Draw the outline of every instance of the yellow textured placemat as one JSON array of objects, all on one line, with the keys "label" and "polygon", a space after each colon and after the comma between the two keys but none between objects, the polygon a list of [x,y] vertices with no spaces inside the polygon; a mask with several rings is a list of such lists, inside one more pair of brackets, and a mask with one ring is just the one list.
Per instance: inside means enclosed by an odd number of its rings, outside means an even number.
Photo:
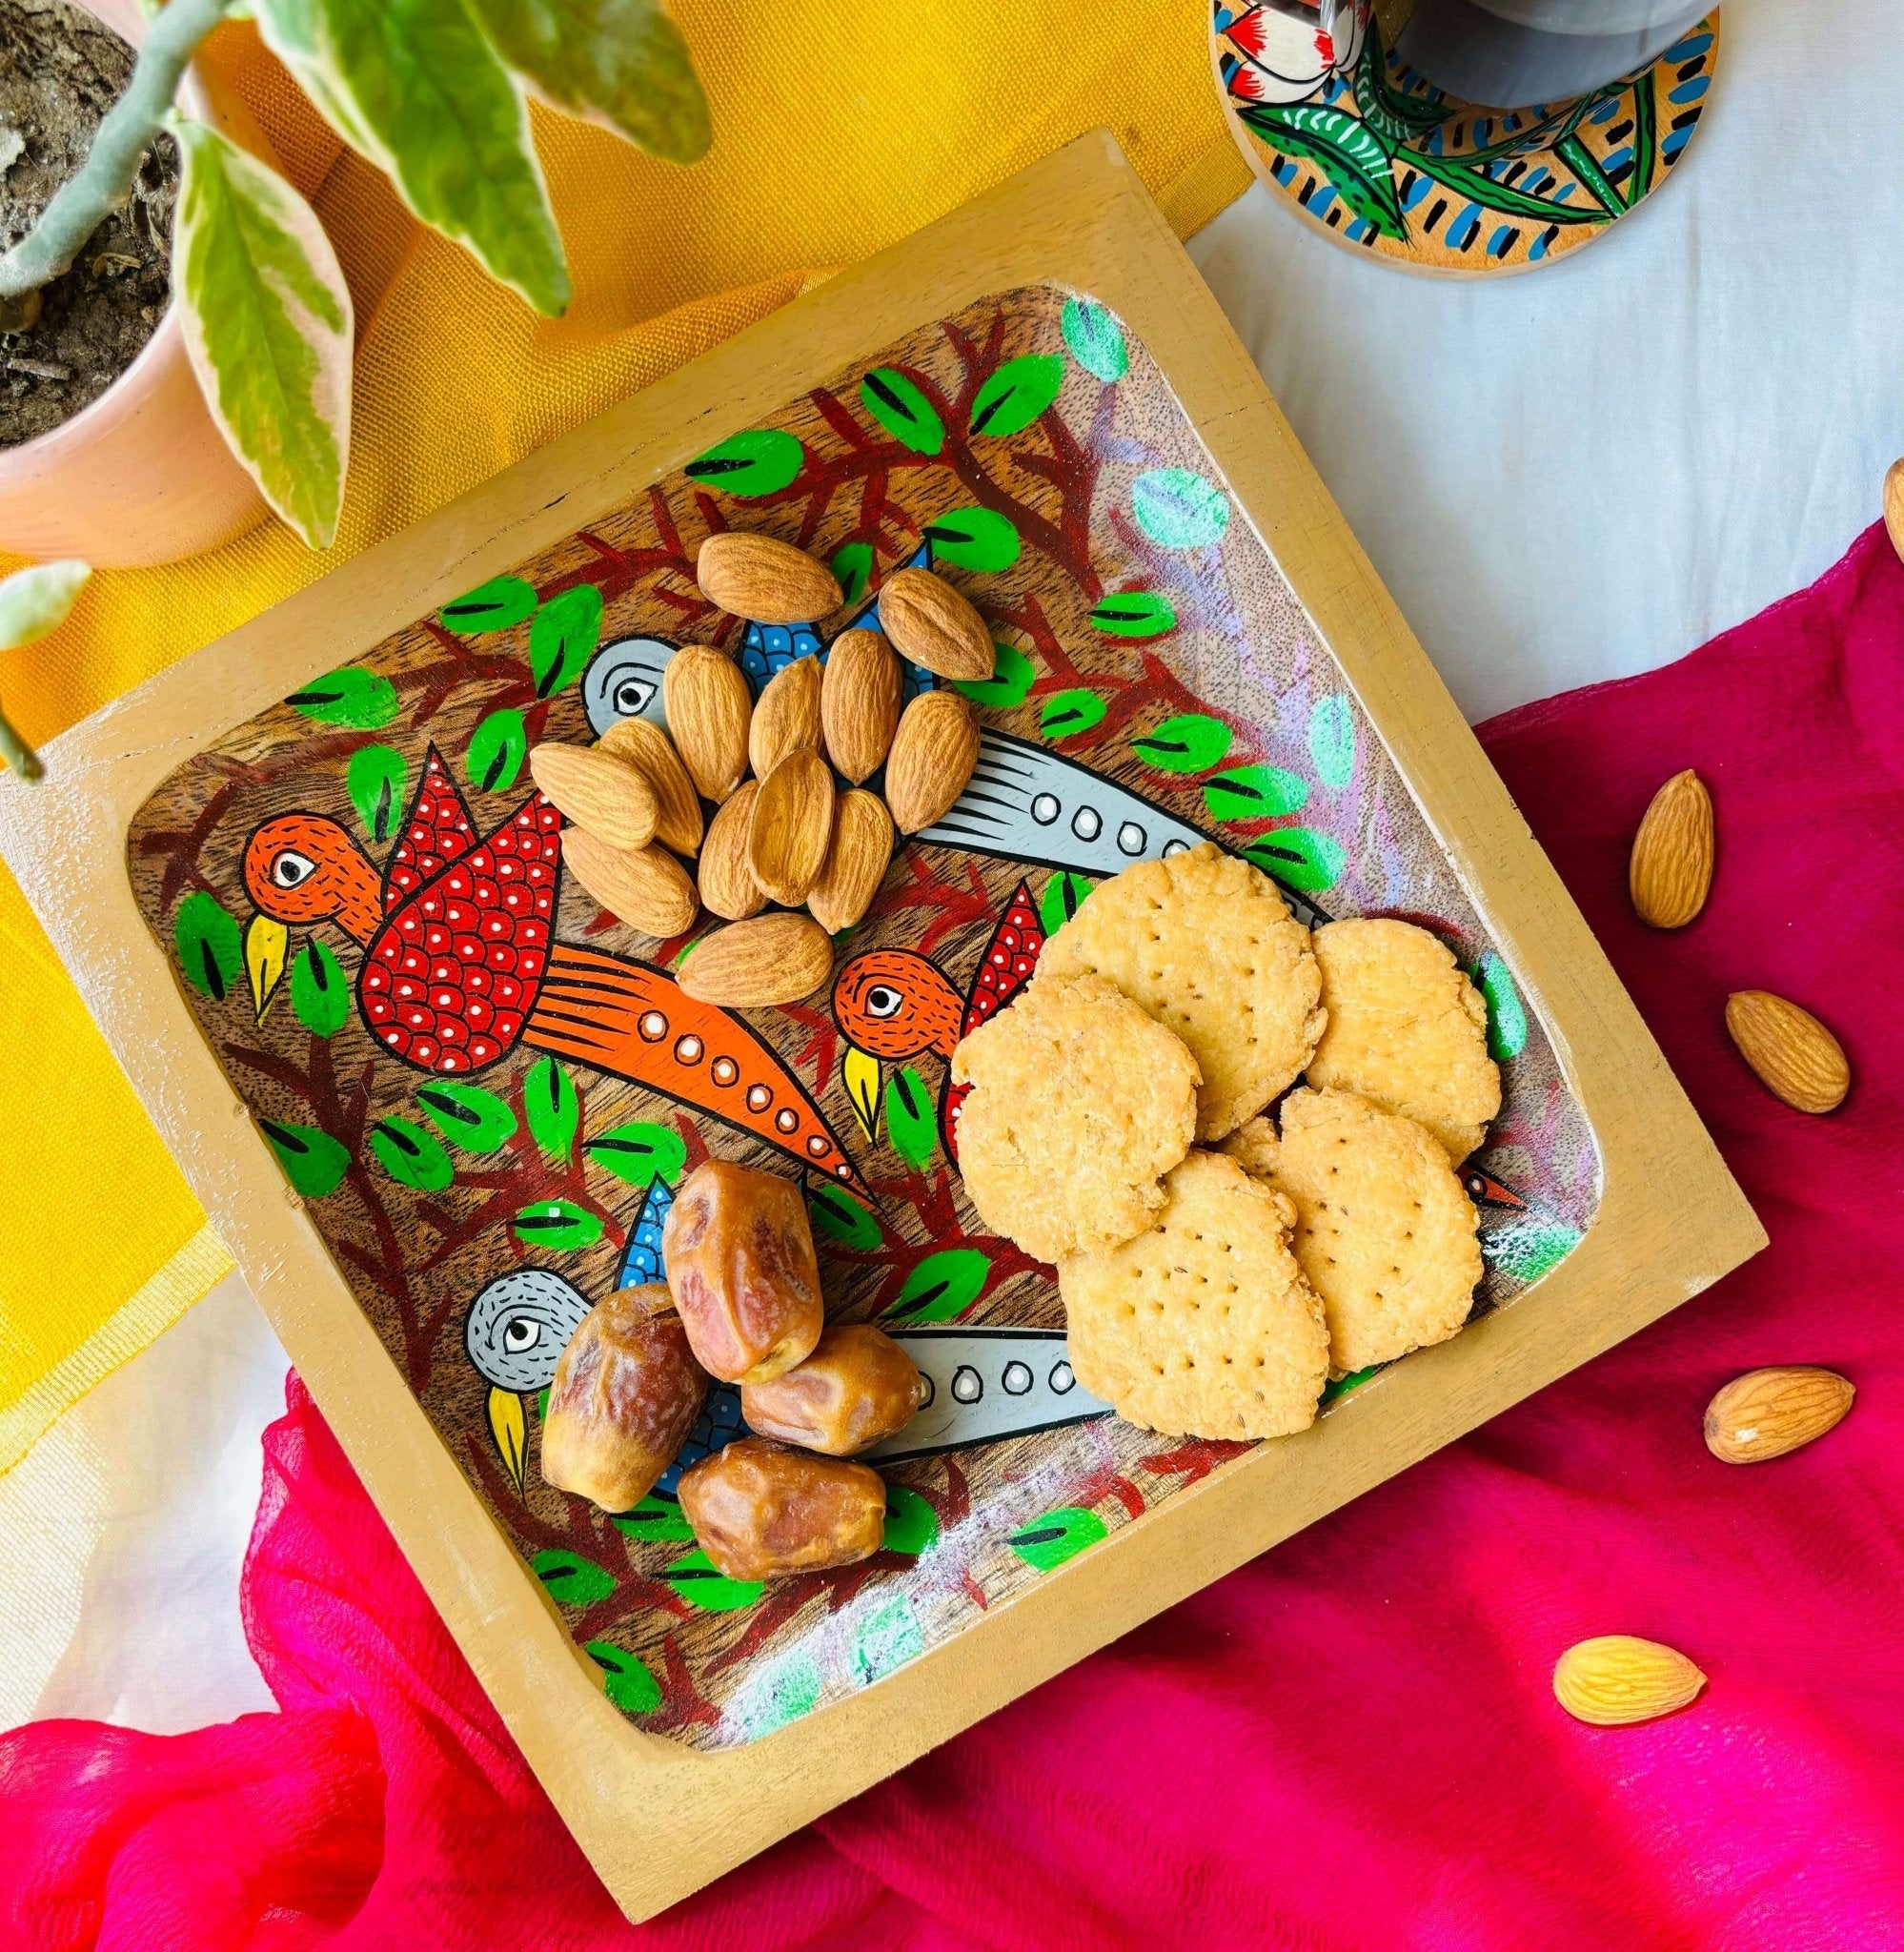
[{"label": "yellow textured placemat", "polygon": [[[97,575],[68,626],[48,643],[0,657],[0,697],[28,739],[45,741],[132,685],[785,302],[824,271],[893,242],[1092,126],[1108,125],[1182,234],[1194,231],[1247,187],[1249,173],[1227,132],[1209,75],[1205,11],[1194,0],[1140,0],[1111,8],[1077,0],[927,0],[871,8],[817,0],[675,0],[715,111],[716,148],[691,172],[650,160],[598,130],[537,112],[536,131],[571,260],[577,298],[563,320],[546,321],[484,278],[465,254],[412,222],[378,173],[338,145],[244,26],[222,29],[209,55],[239,88],[331,231],[355,295],[360,325],[351,477],[336,547],[314,557],[275,523],[184,564]],[[0,1471],[78,1395],[171,1323],[230,1266],[3,868],[0,873]]]}]

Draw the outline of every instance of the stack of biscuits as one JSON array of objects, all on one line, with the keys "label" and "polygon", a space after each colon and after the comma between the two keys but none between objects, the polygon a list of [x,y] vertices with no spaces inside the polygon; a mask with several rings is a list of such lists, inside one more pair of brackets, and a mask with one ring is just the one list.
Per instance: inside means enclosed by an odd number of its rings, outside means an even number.
[{"label": "stack of biscuits", "polygon": [[1457,1172],[1500,1108],[1500,1075],[1487,1049],[1487,1006],[1448,949],[1429,931],[1388,918],[1338,921],[1310,933],[1259,869],[1206,844],[1105,882],[1047,943],[1028,990],[958,1046],[952,1076],[972,1086],[960,1116],[959,1153],[968,1193],[986,1223],[1057,1269],[1078,1379],[1132,1422],[1161,1432],[1226,1439],[1285,1435],[1312,1423],[1327,1378],[1365,1370],[1451,1335],[1467,1321],[1481,1271],[1476,1212]]}]

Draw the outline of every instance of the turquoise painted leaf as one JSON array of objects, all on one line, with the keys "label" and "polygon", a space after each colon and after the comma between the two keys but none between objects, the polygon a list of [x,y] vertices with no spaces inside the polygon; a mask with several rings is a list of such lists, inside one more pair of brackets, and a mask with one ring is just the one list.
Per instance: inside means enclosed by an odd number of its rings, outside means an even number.
[{"label": "turquoise painted leaf", "polygon": [[704,1553],[698,1549],[666,1566],[662,1577],[685,1599],[699,1610],[718,1613],[737,1611],[756,1603],[764,1589],[762,1583],[730,1580],[717,1570]]},{"label": "turquoise painted leaf", "polygon": [[685,1167],[686,1146],[679,1132],[656,1122],[635,1121],[600,1133],[583,1143],[584,1156],[627,1184],[644,1190],[658,1177],[672,1185]]},{"label": "turquoise painted leaf", "polygon": [[1062,388],[1064,363],[1061,356],[1031,354],[1005,362],[983,382],[973,398],[969,425],[971,435],[1003,437],[1021,432],[1053,405]]},{"label": "turquoise painted leaf", "polygon": [[1127,374],[1129,361],[1124,336],[1114,315],[1106,308],[1090,299],[1073,297],[1065,302],[1061,316],[1061,328],[1065,343],[1080,365],[1101,381],[1113,384]]},{"label": "turquoise painted leaf", "polygon": [[504,1099],[475,1085],[446,1081],[433,1083],[418,1089],[417,1102],[439,1133],[456,1147],[475,1155],[494,1152],[513,1136],[518,1125],[515,1114]]},{"label": "turquoise painted leaf", "polygon": [[650,1492],[632,1511],[612,1515],[611,1521],[616,1528],[629,1537],[647,1542],[686,1542],[693,1537],[692,1529],[681,1512],[678,1498],[671,1494]]},{"label": "turquoise painted leaf", "polygon": [[534,586],[519,577],[504,576],[490,580],[448,604],[438,611],[438,620],[445,628],[461,635],[476,635],[508,628],[526,620],[536,610],[537,600]]},{"label": "turquoise painted leaf", "polygon": [[402,754],[388,744],[375,743],[363,746],[351,756],[346,774],[347,790],[366,833],[374,844],[382,845],[391,842],[403,816],[408,765]]},{"label": "turquoise painted leaf", "polygon": [[868,1685],[923,1654],[925,1646],[923,1628],[911,1597],[903,1592],[895,1592],[859,1625],[854,1637],[852,1658],[854,1673],[861,1685]]},{"label": "turquoise painted leaf", "polygon": [[1407,231],[1387,148],[1360,119],[1340,110],[1312,104],[1238,106],[1239,119],[1283,153],[1314,162],[1354,214],[1382,234],[1401,238]]},{"label": "turquoise painted leaf", "polygon": [[486,715],[474,729],[465,757],[465,773],[473,788],[485,793],[506,791],[515,785],[527,757],[527,738],[523,713],[514,708],[499,708]]},{"label": "turquoise painted leaf", "polygon": [[243,941],[238,925],[210,892],[200,889],[186,896],[175,914],[173,930],[174,946],[183,976],[193,988],[216,1002],[222,1002],[237,983],[244,969]]},{"label": "turquoise painted leaf", "polygon": [[570,1075],[553,1057],[540,1057],[531,1066],[523,1080],[523,1103],[530,1132],[541,1153],[554,1164],[562,1165],[570,1158],[581,1119],[581,1096]]},{"label": "turquoise painted leaf", "polygon": [[1008,518],[986,508],[973,506],[951,510],[934,519],[922,532],[922,539],[931,545],[933,562],[982,573],[995,573],[1010,567],[1018,559],[1022,545],[1018,528]]},{"label": "turquoise painted leaf", "polygon": [[550,1549],[535,1553],[530,1565],[555,1600],[561,1606],[587,1606],[608,1596],[615,1590],[616,1580],[602,1566],[569,1550]]},{"label": "turquoise painted leaf", "polygon": [[1209,716],[1186,713],[1166,719],[1150,731],[1131,738],[1132,750],[1148,764],[1171,774],[1191,774],[1218,764],[1227,753],[1234,735],[1227,723]]},{"label": "turquoise painted leaf", "polygon": [[1008,644],[995,643],[995,665],[992,677],[982,681],[954,681],[954,688],[977,704],[996,709],[1010,709],[1023,702],[1035,678],[1034,667],[1022,652]]},{"label": "turquoise painted leaf", "polygon": [[1102,695],[1086,688],[1071,688],[1047,696],[1041,706],[1039,729],[1043,736],[1057,742],[1092,729],[1106,716],[1107,702]]},{"label": "turquoise painted leaf", "polygon": [[858,604],[863,598],[869,582],[873,562],[873,550],[864,540],[846,543],[833,555],[829,567],[841,587],[844,606],[850,608]]},{"label": "turquoise painted leaf", "polygon": [[1204,802],[1212,818],[1225,822],[1240,822],[1289,815],[1303,808],[1310,793],[1306,782],[1294,773],[1269,765],[1251,765],[1213,776],[1204,785]]},{"label": "turquoise painted leaf", "polygon": [[789,485],[800,473],[804,458],[800,442],[792,435],[778,429],[756,429],[735,434],[685,465],[683,472],[692,479],[727,494],[749,498],[770,495]]},{"label": "turquoise painted leaf", "polygon": [[1564,1224],[1536,1216],[1481,1231],[1480,1243],[1485,1258],[1509,1277],[1529,1286],[1566,1257],[1583,1237],[1579,1230]]},{"label": "turquoise painted leaf", "polygon": [[829,1184],[813,1186],[808,1191],[808,1210],[814,1227],[827,1239],[857,1251],[869,1251],[879,1247],[882,1236],[880,1225],[868,1209],[844,1190]]},{"label": "turquoise painted leaf", "polygon": [[818,1705],[823,1688],[820,1666],[810,1651],[799,1646],[764,1668],[756,1669],[727,1700],[726,1719],[752,1742],[807,1715]]},{"label": "turquoise painted leaf", "polygon": [[314,1127],[283,1123],[261,1118],[258,1123],[289,1182],[298,1193],[311,1198],[324,1198],[336,1190],[349,1170],[352,1156],[341,1141]]},{"label": "turquoise painted leaf", "polygon": [[989,1257],[977,1248],[945,1249],[922,1258],[911,1271],[886,1313],[888,1320],[916,1324],[933,1323],[954,1318],[978,1301],[992,1269]]},{"label": "turquoise painted leaf", "polygon": [[386,1173],[399,1184],[418,1190],[440,1190],[452,1185],[455,1170],[453,1161],[440,1141],[422,1126],[401,1117],[390,1116],[374,1125],[369,1135],[370,1149]]},{"label": "turquoise painted leaf", "polygon": [[335,1034],[349,1021],[352,1006],[350,987],[335,955],[322,942],[308,942],[291,965],[290,994],[293,1011],[298,1022],[313,1034],[327,1038]]},{"label": "turquoise painted leaf", "polygon": [[381,729],[397,716],[400,706],[398,694],[389,679],[361,667],[344,667],[314,680],[284,702],[303,715],[315,721],[364,730]]},{"label": "turquoise painted leaf", "polygon": [[1167,599],[1149,591],[1117,592],[1101,599],[1088,615],[1092,627],[1107,635],[1130,638],[1148,638],[1165,634],[1176,627],[1176,613]]},{"label": "turquoise painted leaf", "polygon": [[918,1070],[909,1065],[893,1073],[886,1084],[885,1109],[888,1136],[894,1150],[915,1168],[922,1168],[930,1159],[937,1145],[937,1119],[933,1101]]},{"label": "turquoise painted leaf", "polygon": [[1308,748],[1318,775],[1325,784],[1337,791],[1347,787],[1353,777],[1357,757],[1357,735],[1353,708],[1347,696],[1337,693],[1318,698],[1311,709],[1307,734]]},{"label": "turquoise painted leaf", "polygon": [[1009,1536],[1006,1542],[1022,1560],[1041,1573],[1051,1570],[1106,1536],[1106,1526],[1094,1513],[1083,1507],[1062,1507],[1051,1510]]},{"label": "turquoise painted leaf", "polygon": [[602,1218],[564,1199],[534,1203],[520,1210],[510,1223],[512,1231],[524,1248],[550,1252],[577,1251],[594,1245],[603,1232]]},{"label": "turquoise painted leaf", "polygon": [[937,1543],[941,1528],[937,1515],[930,1503],[917,1492],[903,1486],[888,1485],[886,1495],[886,1513],[881,1549],[917,1557]]},{"label": "turquoise painted leaf", "polygon": [[604,603],[599,587],[584,582],[547,600],[537,612],[529,633],[529,660],[537,699],[549,699],[578,678],[598,646]]},{"label": "turquoise painted leaf", "polygon": [[861,401],[867,414],[903,446],[926,457],[939,454],[944,445],[945,429],[942,418],[916,382],[895,368],[882,368],[871,370],[861,382]]},{"label": "turquoise painted leaf", "polygon": [[1087,877],[1066,871],[1053,874],[1045,884],[1040,897],[1039,906],[1042,927],[1048,938],[1075,915],[1097,884]]},{"label": "turquoise painted leaf", "polygon": [[1509,969],[1498,953],[1490,949],[1481,956],[1476,982],[1489,1007],[1489,1051],[1498,1063],[1517,1057],[1528,1044],[1529,1027],[1526,1011]]},{"label": "turquoise painted leaf", "polygon": [[1304,827],[1284,827],[1262,837],[1244,850],[1245,857],[1277,880],[1303,892],[1319,893],[1334,885],[1347,865],[1345,851],[1332,838]]},{"label": "turquoise painted leaf", "polygon": [[606,1672],[604,1691],[611,1702],[625,1714],[648,1714],[659,1706],[663,1694],[653,1674],[637,1656],[605,1640],[595,1639],[585,1642],[582,1649]]},{"label": "turquoise painted leaf", "polygon": [[1132,484],[1132,506],[1137,524],[1145,537],[1162,547],[1182,550],[1205,547],[1221,539],[1229,520],[1229,502],[1221,489],[1199,474],[1183,468],[1153,469],[1138,476]]}]

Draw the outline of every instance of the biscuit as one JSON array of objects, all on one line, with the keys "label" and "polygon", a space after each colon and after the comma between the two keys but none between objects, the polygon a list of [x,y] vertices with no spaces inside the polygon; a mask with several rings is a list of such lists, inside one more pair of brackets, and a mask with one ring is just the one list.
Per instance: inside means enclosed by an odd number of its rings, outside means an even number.
[{"label": "biscuit", "polygon": [[1080,1256],[1060,1265],[1072,1368],[1084,1387],[1112,1402],[1124,1420],[1155,1431],[1225,1439],[1271,1437],[1305,1429],[1313,1421],[1328,1366],[1328,1337],[1323,1308],[1289,1247],[1293,1204],[1219,1154],[1193,1149],[1165,1180],[1167,1201],[1158,1227],[1104,1254]]},{"label": "biscuit", "polygon": [[1334,1369],[1347,1374],[1450,1337],[1467,1321],[1482,1269],[1474,1208],[1442,1148],[1425,1128],[1347,1092],[1301,1089],[1282,1105],[1280,1141],[1266,1118],[1255,1120],[1225,1144],[1225,1152],[1295,1203],[1294,1251],[1326,1310]]},{"label": "biscuit", "polygon": [[1260,1111],[1303,1072],[1322,1032],[1321,980],[1306,928],[1292,917],[1275,884],[1252,865],[1206,843],[1168,858],[1137,864],[1095,889],[1074,916],[1048,939],[1040,957],[1036,981],[1091,973],[1104,975],[1184,1040],[1199,1065],[1198,1139],[1220,1139]]},{"label": "biscuit", "polygon": [[1045,1263],[1109,1249],[1150,1227],[1165,1201],[1161,1178],[1183,1158],[1194,1136],[1198,1070],[1185,1046],[1104,978],[1037,983],[964,1038],[952,1053],[952,1078],[972,1086],[959,1117],[959,1159],[967,1193],[985,1223]]},{"label": "biscuit", "polygon": [[1430,1129],[1457,1165],[1479,1146],[1501,1103],[1500,1072],[1487,1052],[1487,1004],[1437,937],[1413,925],[1385,918],[1328,923],[1313,936],[1327,1023],[1306,1072],[1310,1086],[1352,1092]]}]

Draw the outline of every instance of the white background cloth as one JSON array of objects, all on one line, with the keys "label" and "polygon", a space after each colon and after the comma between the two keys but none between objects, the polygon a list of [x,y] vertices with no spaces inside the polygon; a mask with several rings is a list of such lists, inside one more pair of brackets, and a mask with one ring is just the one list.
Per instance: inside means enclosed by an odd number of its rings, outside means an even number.
[{"label": "white background cloth", "polygon": [[[1191,251],[1380,573],[1471,719],[1583,683],[1656,667],[1817,577],[1877,513],[1882,472],[1904,448],[1904,11],[1886,0],[1730,0],[1710,103],[1698,134],[1656,196],[1585,252],[1522,276],[1463,282],[1409,277],[1329,243],[1257,188],[1194,239]],[[0,1601],[0,1728],[36,1716],[73,1715],[171,1732],[272,1704],[242,1641],[236,1578],[259,1491],[259,1431],[281,1408],[285,1356],[237,1275],[58,1423],[0,1485],[0,1564],[11,1569]]]}]

